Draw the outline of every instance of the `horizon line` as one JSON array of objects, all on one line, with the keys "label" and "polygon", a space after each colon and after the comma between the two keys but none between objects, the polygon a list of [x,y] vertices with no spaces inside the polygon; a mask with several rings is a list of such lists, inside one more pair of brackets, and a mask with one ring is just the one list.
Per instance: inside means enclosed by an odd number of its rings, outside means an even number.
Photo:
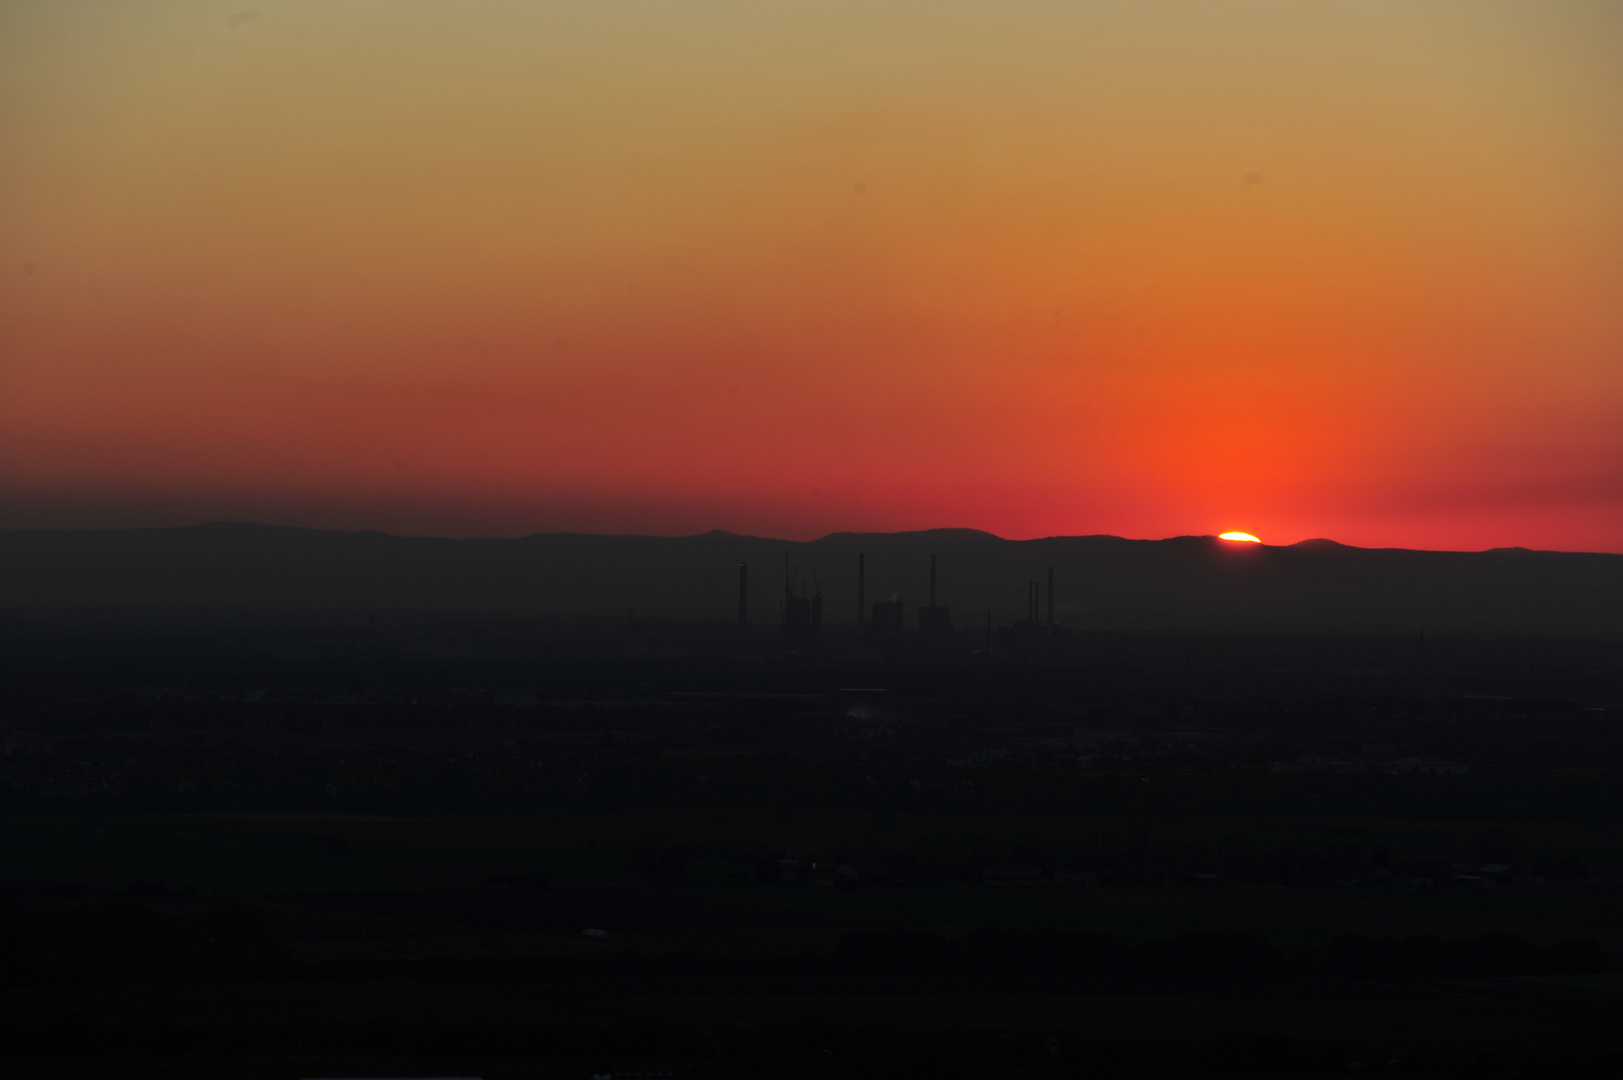
[{"label": "horizon line", "polygon": [[[836,539],[869,537],[882,538],[917,536],[934,533],[972,534],[1012,545],[1070,540],[1112,540],[1127,543],[1164,543],[1182,540],[1221,540],[1216,533],[1186,533],[1160,537],[1129,537],[1111,533],[1057,534],[1019,539],[1005,537],[988,530],[965,526],[947,526],[889,531],[867,531],[839,530],[806,540],[738,533],[720,527],[696,533],[598,532],[563,529],[502,536],[483,535],[459,537],[434,534],[410,534],[378,529],[345,529],[216,518],[189,524],[145,526],[0,528],[0,536],[33,533],[105,533],[170,532],[225,527],[308,532],[350,536],[375,535],[393,539],[456,542],[511,542],[551,536],[567,536],[624,539],[692,540],[721,535],[747,541],[789,544],[812,544]],[[1409,548],[1397,546],[1369,547],[1349,544],[1326,537],[1312,537],[1286,544],[1271,544],[1263,540],[1254,546],[1266,549],[1285,549],[1313,545],[1328,545],[1358,551],[1406,551],[1445,554],[1481,554],[1518,551],[1544,554],[1607,555],[1623,557],[1623,553],[1532,548],[1521,545],[1503,545],[1477,549]]]}]

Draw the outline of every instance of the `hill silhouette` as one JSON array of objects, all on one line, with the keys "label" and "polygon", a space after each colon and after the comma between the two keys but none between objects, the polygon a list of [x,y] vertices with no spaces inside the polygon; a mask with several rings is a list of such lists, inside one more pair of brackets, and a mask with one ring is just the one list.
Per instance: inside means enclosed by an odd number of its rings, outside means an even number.
[{"label": "hill silhouette", "polygon": [[866,556],[866,600],[903,599],[911,627],[917,605],[927,602],[930,555],[938,557],[938,598],[960,627],[1025,618],[1028,585],[1054,571],[1057,623],[1081,630],[1176,632],[1519,635],[1623,639],[1623,555],[1545,552],[1513,548],[1474,553],[1358,548],[1318,539],[1278,548],[1192,536],[1150,541],[1094,536],[1013,541],[965,528],[886,534],[836,533],[807,543],[716,533],[685,537],[541,534],[511,539],[440,539],[230,523],[181,528],[95,531],[17,531],[0,533],[0,608],[157,607],[507,612],[605,617],[628,612],[651,618],[737,619],[738,563],[749,564],[751,621],[775,622],[787,575],[798,594],[821,590],[825,623],[855,622],[858,554]]}]

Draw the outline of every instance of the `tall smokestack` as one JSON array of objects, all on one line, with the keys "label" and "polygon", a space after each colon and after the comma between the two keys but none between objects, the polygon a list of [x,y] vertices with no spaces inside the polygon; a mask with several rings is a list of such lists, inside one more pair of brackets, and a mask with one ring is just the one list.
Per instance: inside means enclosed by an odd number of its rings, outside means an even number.
[{"label": "tall smokestack", "polygon": [[1054,569],[1051,565],[1048,569],[1047,592],[1047,621],[1049,629],[1052,630],[1054,626]]},{"label": "tall smokestack", "polygon": [[747,562],[740,561],[739,566],[739,622],[741,627],[748,624],[748,601]]},{"label": "tall smokestack", "polygon": [[930,557],[930,571],[929,604],[933,609],[936,605],[936,556],[933,552]]},{"label": "tall smokestack", "polygon": [[859,553],[857,591],[857,623],[859,627],[864,625],[865,611],[865,553]]}]

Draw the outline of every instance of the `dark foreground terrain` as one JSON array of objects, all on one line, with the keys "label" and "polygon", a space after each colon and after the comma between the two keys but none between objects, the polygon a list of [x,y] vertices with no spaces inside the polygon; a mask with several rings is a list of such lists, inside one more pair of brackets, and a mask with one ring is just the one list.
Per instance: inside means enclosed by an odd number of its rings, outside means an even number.
[{"label": "dark foreground terrain", "polygon": [[1092,635],[1034,628],[990,644],[869,650],[830,631],[826,648],[711,623],[121,610],[0,616],[1,961],[6,997],[0,1041],[30,1076],[559,1076],[636,1072],[700,1076],[1053,1077],[1108,1075],[1614,1075],[1623,1055],[1623,648],[1606,641]]}]

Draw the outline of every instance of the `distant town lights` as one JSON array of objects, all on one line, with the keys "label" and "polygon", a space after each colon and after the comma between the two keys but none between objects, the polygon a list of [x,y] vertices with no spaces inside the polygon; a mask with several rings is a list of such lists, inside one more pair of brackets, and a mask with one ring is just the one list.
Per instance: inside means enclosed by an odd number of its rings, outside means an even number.
[{"label": "distant town lights", "polygon": [[1244,532],[1233,531],[1220,534],[1220,539],[1237,542],[1260,543],[1259,538]]}]

